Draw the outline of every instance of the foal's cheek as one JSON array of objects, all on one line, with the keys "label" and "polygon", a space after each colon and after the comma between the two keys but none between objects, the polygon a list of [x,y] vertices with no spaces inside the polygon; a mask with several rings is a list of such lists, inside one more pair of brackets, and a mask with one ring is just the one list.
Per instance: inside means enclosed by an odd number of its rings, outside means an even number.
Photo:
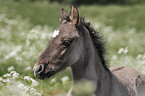
[{"label": "foal's cheek", "polygon": [[60,53],[59,59],[60,58],[61,60],[66,52],[66,49],[63,49]]},{"label": "foal's cheek", "polygon": [[59,53],[59,50],[58,49],[54,49],[50,54],[50,55],[52,58],[56,58],[58,53]]}]

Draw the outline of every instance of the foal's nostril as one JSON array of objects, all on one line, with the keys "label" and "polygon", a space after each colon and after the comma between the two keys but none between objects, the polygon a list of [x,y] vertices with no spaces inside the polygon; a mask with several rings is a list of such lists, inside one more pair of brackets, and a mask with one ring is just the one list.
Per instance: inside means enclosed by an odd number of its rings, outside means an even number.
[{"label": "foal's nostril", "polygon": [[48,60],[46,64],[45,62],[45,66],[46,66],[50,63],[49,62]]},{"label": "foal's nostril", "polygon": [[43,72],[44,68],[44,65],[42,64],[40,64],[38,69],[37,70],[38,75],[39,73]]}]

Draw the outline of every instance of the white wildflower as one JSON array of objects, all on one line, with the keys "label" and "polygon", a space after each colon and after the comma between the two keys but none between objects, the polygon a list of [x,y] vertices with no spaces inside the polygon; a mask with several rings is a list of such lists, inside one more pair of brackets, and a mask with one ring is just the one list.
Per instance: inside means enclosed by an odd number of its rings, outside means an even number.
[{"label": "white wildflower", "polygon": [[118,52],[118,54],[121,54],[124,50],[124,48],[120,48]]},{"label": "white wildflower", "polygon": [[0,81],[3,81],[3,79],[4,78],[0,77]]},{"label": "white wildflower", "polygon": [[42,96],[40,93],[36,92],[35,91],[34,96]]},{"label": "white wildflower", "polygon": [[8,66],[8,72],[12,71],[13,69],[14,71],[14,66],[10,66],[9,68]]},{"label": "white wildflower", "polygon": [[28,82],[32,82],[32,84],[30,85],[34,86],[38,86],[39,84],[37,81],[32,78],[28,77],[30,76],[26,76],[25,75],[24,80],[30,81]]},{"label": "white wildflower", "polygon": [[12,75],[10,74],[6,73],[8,74],[4,74],[3,77],[10,77]]},{"label": "white wildflower", "polygon": [[10,83],[11,82],[9,78],[5,79],[5,82]]},{"label": "white wildflower", "polygon": [[143,55],[139,54],[136,59],[138,59],[138,60],[142,58],[142,56]]},{"label": "white wildflower", "polygon": [[22,88],[20,89],[24,88],[24,84],[23,83],[19,83],[21,84],[18,84],[18,88]]},{"label": "white wildflower", "polygon": [[0,83],[0,86],[4,85],[1,81]]},{"label": "white wildflower", "polygon": [[56,78],[52,78],[54,79],[51,79],[51,83],[55,83],[56,82]]},{"label": "white wildflower", "polygon": [[19,77],[19,73],[18,73],[15,71],[11,71],[10,74],[11,74],[13,78],[18,78]]},{"label": "white wildflower", "polygon": [[14,71],[11,71],[10,73],[11,75],[18,72]]},{"label": "white wildflower", "polygon": [[28,86],[24,86],[25,93],[26,92],[30,90],[30,87]]},{"label": "white wildflower", "polygon": [[4,82],[10,83],[11,82],[10,79],[6,78],[8,79],[3,79],[3,83]]},{"label": "white wildflower", "polygon": [[128,52],[128,47],[126,47],[123,52],[125,53],[123,54],[127,54]]},{"label": "white wildflower", "polygon": [[32,84],[30,85],[34,86],[38,86],[39,84],[37,81],[32,78],[29,79],[32,81]]},{"label": "white wildflower", "polygon": [[61,79],[62,82],[67,82],[65,81],[69,80],[69,77],[67,76],[65,76],[62,78]]},{"label": "white wildflower", "polygon": [[19,76],[19,74],[17,73],[15,74],[13,74],[12,77],[14,78],[18,78]]},{"label": "white wildflower", "polygon": [[118,54],[123,54],[121,53],[127,54],[128,52],[128,47],[124,48],[120,48],[118,52]]},{"label": "white wildflower", "polygon": [[6,82],[6,79],[3,79],[3,82]]},{"label": "white wildflower", "polygon": [[118,57],[114,55],[113,57],[112,55],[113,60],[117,60],[118,58]]},{"label": "white wildflower", "polygon": [[28,76],[24,76],[24,80],[30,81],[30,77]]},{"label": "white wildflower", "polygon": [[33,93],[37,90],[35,88],[30,88],[30,93]]},{"label": "white wildflower", "polygon": [[31,70],[31,66],[29,66],[24,69],[26,71]]}]

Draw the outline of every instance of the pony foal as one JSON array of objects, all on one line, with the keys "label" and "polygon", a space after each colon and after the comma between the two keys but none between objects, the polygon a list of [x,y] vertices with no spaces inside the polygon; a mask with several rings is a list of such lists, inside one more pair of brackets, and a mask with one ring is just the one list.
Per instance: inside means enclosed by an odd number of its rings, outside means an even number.
[{"label": "pony foal", "polygon": [[[137,96],[143,96],[144,87],[145,81],[141,75],[135,70],[131,68],[125,67],[107,68],[107,66],[104,57],[105,50],[104,48],[104,44],[102,40],[102,38],[99,34],[99,32],[97,32],[92,28],[91,28],[89,23],[87,23],[81,18],[79,14],[78,9],[73,6],[72,7],[70,14],[69,14],[63,9],[61,9],[60,19],[61,25],[57,27],[52,36],[47,47],[40,56],[36,63],[34,67],[34,75],[41,79],[49,78],[50,77],[69,66],[71,66],[70,67],[72,71],[72,75],[74,84],[81,81],[85,81],[92,82],[93,88],[96,88],[90,93],[82,96]],[[83,85],[81,85],[82,87],[83,89]],[[78,96],[80,95],[75,95]]]}]

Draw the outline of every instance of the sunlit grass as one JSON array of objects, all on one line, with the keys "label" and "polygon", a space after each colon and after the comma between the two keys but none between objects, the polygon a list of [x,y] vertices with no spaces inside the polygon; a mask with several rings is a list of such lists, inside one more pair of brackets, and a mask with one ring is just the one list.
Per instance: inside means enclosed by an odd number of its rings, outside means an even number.
[{"label": "sunlit grass", "polygon": [[[54,76],[49,79],[42,81],[35,78],[33,74],[33,67],[37,59],[41,53],[47,45],[52,32],[57,27],[59,23],[58,21],[59,13],[61,5],[57,4],[38,3],[38,2],[34,3],[34,4],[26,2],[21,4],[17,2],[18,3],[7,1],[9,2],[0,1],[0,60],[0,75],[3,79],[3,75],[7,73],[9,74],[13,69],[22,77],[28,76],[38,81],[39,85],[35,87],[36,91],[37,92],[45,96],[50,95],[48,96],[53,96],[57,94],[61,94],[64,96],[71,87],[72,85],[71,77],[71,73],[69,69]],[[145,75],[145,42],[144,44],[145,38],[145,29],[143,25],[145,25],[144,19],[145,15],[143,6],[116,6],[80,6],[79,8],[82,15],[86,17],[87,21],[91,22],[95,29],[99,29],[102,33],[106,42],[106,46],[107,52],[106,58],[108,58],[108,66],[127,66],[132,67],[138,70]],[[31,86],[31,82],[26,83],[23,77],[15,81],[17,86],[20,82],[27,86]],[[0,89],[4,89],[8,86],[5,83]],[[0,94],[5,94],[5,90],[0,90]],[[14,94],[10,92],[5,95]],[[69,6],[64,7],[68,10]],[[86,12],[86,9],[91,10]],[[14,86],[13,83],[11,89]],[[18,87],[15,87],[16,91]]]}]

